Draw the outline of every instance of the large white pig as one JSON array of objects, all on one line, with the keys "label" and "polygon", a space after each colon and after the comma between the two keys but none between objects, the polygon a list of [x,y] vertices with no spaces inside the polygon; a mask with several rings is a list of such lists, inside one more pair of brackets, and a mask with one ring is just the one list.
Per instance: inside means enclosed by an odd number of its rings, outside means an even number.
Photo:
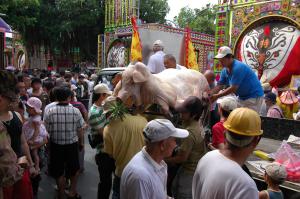
[{"label": "large white pig", "polygon": [[122,80],[118,84],[115,90],[114,94],[118,97],[123,101],[126,101],[130,96],[134,98],[137,106],[146,106],[154,103],[160,105],[165,113],[168,113],[170,107],[175,107],[176,103],[180,102],[190,96],[196,96],[200,98],[207,97],[207,92],[209,88],[208,83],[206,79],[200,72],[193,70],[186,69],[188,70],[167,69],[160,73],[156,74],[151,74],[148,68],[141,62],[138,62],[134,65],[129,65],[122,74]]}]

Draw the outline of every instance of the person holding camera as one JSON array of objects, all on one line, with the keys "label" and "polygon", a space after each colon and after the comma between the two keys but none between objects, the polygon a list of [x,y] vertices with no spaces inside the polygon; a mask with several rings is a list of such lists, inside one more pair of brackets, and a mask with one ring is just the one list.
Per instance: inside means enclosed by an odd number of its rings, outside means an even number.
[{"label": "person holding camera", "polygon": [[99,173],[100,180],[98,184],[98,188],[97,199],[108,199],[109,197],[112,185],[112,174],[114,171],[115,165],[114,161],[108,154],[103,152],[103,130],[105,126],[108,122],[104,113],[103,114],[103,109],[102,104],[105,99],[112,94],[107,85],[102,83],[100,83],[94,87],[93,91],[92,102],[93,104],[89,110],[88,121],[90,128],[91,128],[89,137],[89,142],[92,148],[96,148],[97,152],[95,158]]}]

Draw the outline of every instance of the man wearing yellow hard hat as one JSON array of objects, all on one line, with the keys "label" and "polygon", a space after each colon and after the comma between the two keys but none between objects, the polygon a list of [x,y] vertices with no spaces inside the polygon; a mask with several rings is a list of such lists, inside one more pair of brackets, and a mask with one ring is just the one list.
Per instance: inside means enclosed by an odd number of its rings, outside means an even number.
[{"label": "man wearing yellow hard hat", "polygon": [[226,139],[225,148],[221,150],[215,150],[208,153],[198,162],[198,165],[193,178],[192,193],[193,191],[193,198],[220,199],[218,198],[227,199],[237,198],[250,199],[258,199],[258,191],[255,183],[242,168],[247,158],[253,151],[259,142],[262,134],[261,125],[261,120],[258,114],[254,110],[247,108],[237,108],[231,112],[228,118],[224,123],[226,131],[225,135]]}]

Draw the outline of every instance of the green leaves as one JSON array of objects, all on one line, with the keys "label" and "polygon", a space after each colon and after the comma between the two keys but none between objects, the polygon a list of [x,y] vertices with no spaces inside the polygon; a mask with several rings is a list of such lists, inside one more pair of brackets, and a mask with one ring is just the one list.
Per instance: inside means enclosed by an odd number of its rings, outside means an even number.
[{"label": "green leaves", "polygon": [[192,9],[187,7],[181,8],[180,12],[178,16],[174,17],[174,21],[180,26],[178,27],[184,28],[188,26],[194,31],[210,34],[214,35],[215,31],[215,27],[214,23],[215,17],[215,12],[213,8],[210,4],[207,4],[207,6],[200,9]]},{"label": "green leaves", "polygon": [[91,60],[95,61],[97,52],[97,35],[103,33],[104,29],[104,0],[1,0],[5,2],[0,4],[0,13],[7,14],[3,19],[22,35],[24,41],[28,52],[32,52],[38,49],[42,46],[54,53],[54,50],[59,51],[61,55],[68,57],[72,57],[71,51],[75,48],[80,48],[81,58],[84,60]]},{"label": "green leaves", "polygon": [[[52,55],[58,54],[63,58],[71,58],[75,56],[72,53],[74,48],[80,49],[80,60],[96,61],[97,53],[97,35],[104,33],[104,26],[105,0],[1,0],[0,9],[0,13],[7,14],[2,18],[15,30],[21,34],[28,53],[39,52],[41,47],[45,47],[45,53],[49,49]],[[164,23],[166,16],[170,9],[166,0],[140,0],[140,18],[148,23]]]},{"label": "green leaves", "polygon": [[122,119],[124,118],[126,113],[128,113],[128,109],[125,107],[123,103],[118,101],[119,102],[117,102],[111,106],[110,110],[109,111],[111,114],[111,119],[115,120],[116,119],[124,120]]},{"label": "green leaves", "polygon": [[166,16],[170,10],[167,0],[140,0],[140,18],[147,23],[165,23],[165,18]]}]

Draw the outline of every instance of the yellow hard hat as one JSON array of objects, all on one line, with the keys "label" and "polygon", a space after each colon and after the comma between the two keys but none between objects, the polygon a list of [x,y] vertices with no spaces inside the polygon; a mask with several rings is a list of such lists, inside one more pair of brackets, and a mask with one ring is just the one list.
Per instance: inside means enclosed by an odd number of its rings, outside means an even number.
[{"label": "yellow hard hat", "polygon": [[240,135],[249,136],[257,136],[262,134],[263,132],[261,129],[261,119],[257,112],[251,109],[247,108],[238,108],[234,110],[230,113],[230,114],[226,121],[223,124],[226,129],[232,132]]}]

